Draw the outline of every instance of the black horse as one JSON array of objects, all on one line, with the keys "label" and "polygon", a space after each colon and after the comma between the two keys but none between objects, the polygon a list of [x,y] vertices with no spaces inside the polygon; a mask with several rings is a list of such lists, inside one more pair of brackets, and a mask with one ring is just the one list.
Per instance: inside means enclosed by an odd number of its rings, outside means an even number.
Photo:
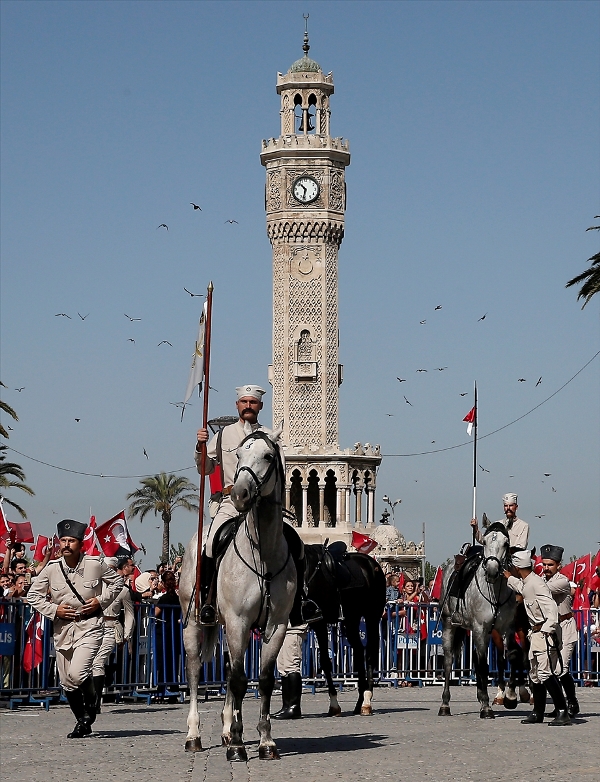
[{"label": "black horse", "polygon": [[[386,582],[384,573],[378,563],[370,556],[356,552],[347,552],[345,544],[337,542],[328,547],[321,545],[305,545],[307,596],[316,602],[323,614],[323,620],[311,624],[319,645],[321,669],[326,677],[330,699],[329,716],[340,716],[341,712],[332,675],[332,666],[328,651],[328,624],[338,624],[341,612],[346,637],[352,646],[354,667],[358,675],[358,699],[353,714],[372,715],[373,672],[377,669],[380,643],[380,624],[386,601]],[[366,624],[367,640],[366,651],[361,640],[359,628],[362,617]]]}]

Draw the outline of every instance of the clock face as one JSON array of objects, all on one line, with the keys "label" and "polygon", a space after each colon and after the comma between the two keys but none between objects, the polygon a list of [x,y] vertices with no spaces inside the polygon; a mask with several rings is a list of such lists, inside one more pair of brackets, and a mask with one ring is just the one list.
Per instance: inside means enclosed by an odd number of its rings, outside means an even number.
[{"label": "clock face", "polygon": [[298,178],[294,183],[292,189],[293,196],[300,202],[306,204],[313,202],[319,197],[319,185],[312,177],[306,176]]}]

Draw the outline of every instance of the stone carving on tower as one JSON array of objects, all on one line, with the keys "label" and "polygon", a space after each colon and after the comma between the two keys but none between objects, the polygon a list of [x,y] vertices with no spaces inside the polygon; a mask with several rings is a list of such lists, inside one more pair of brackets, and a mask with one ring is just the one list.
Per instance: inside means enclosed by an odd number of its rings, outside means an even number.
[{"label": "stone carving on tower", "polygon": [[280,96],[280,136],[262,141],[261,162],[266,169],[265,205],[267,217],[267,234],[273,250],[273,363],[268,372],[273,388],[273,424],[284,423],[283,441],[286,458],[286,506],[294,512],[301,536],[308,542],[342,539],[349,543],[353,527],[374,526],[376,471],[382,459],[378,447],[356,445],[353,449],[339,449],[338,390],[344,376],[339,360],[338,295],[338,253],[344,234],[346,198],[345,168],[350,164],[349,141],[330,135],[330,99],[334,92],[333,75],[324,73],[319,65],[309,57],[308,32],[304,35],[303,56],[292,65],[287,73],[277,75],[277,92]]}]

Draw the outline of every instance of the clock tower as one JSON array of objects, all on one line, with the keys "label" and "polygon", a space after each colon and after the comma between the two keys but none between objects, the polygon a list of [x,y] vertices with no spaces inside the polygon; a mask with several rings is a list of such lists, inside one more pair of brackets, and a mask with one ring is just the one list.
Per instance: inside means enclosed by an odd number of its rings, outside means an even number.
[{"label": "clock tower", "polygon": [[[261,162],[266,169],[265,205],[267,216],[267,233],[272,246],[273,262],[273,362],[268,374],[273,387],[273,424],[284,423],[283,443],[286,455],[286,506],[295,512],[303,539],[310,543],[325,538],[350,539],[351,494],[356,496],[354,526],[362,524],[362,494],[366,494],[366,521],[373,525],[376,468],[381,460],[378,448],[356,444],[355,448],[341,451],[338,441],[338,390],[344,376],[339,361],[338,294],[338,253],[344,234],[346,195],[345,170],[351,161],[348,141],[330,136],[330,100],[334,90],[332,73],[324,74],[319,64],[310,58],[308,32],[304,33],[303,56],[292,65],[286,75],[277,75],[277,92],[280,97],[280,136],[262,141]],[[316,533],[318,528],[336,527],[338,535]]]}]

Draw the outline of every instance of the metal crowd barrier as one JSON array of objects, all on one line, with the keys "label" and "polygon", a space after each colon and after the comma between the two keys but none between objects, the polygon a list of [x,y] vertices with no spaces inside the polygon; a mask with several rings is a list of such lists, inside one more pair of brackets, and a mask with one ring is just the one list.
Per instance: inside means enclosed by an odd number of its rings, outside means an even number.
[{"label": "metal crowd barrier", "polygon": [[[186,689],[181,610],[179,606],[161,606],[158,617],[154,604],[144,603],[135,606],[135,630],[131,642],[115,648],[107,665],[105,700],[141,699],[149,703],[162,698],[183,699]],[[0,600],[0,704],[12,708],[28,704],[41,705],[47,709],[62,698],[52,638],[52,623],[19,600]],[[390,603],[382,619],[377,678],[380,684],[391,686],[424,686],[441,682],[443,674],[441,627],[437,620],[438,607],[434,604],[403,604]],[[599,686],[600,654],[600,610],[574,610],[579,630],[579,641],[571,662],[571,671],[577,684]],[[332,664],[334,681],[340,686],[355,686],[357,678],[353,665],[352,651],[341,623],[329,628],[329,656]],[[224,692],[227,664],[226,635],[221,630],[214,660],[203,666],[199,690],[206,696]],[[314,633],[310,630],[304,643],[303,664],[303,682],[314,690],[326,684],[320,666],[320,654]],[[468,633],[453,671],[453,679],[460,684],[475,682],[472,639]],[[253,633],[246,656],[246,670],[250,689],[257,695],[260,660],[260,634]],[[42,637],[38,640],[39,664],[26,672],[23,662],[29,637],[35,630]],[[491,644],[488,656],[491,680],[497,675],[496,652]],[[366,644],[366,631],[363,626],[361,634]]]}]

